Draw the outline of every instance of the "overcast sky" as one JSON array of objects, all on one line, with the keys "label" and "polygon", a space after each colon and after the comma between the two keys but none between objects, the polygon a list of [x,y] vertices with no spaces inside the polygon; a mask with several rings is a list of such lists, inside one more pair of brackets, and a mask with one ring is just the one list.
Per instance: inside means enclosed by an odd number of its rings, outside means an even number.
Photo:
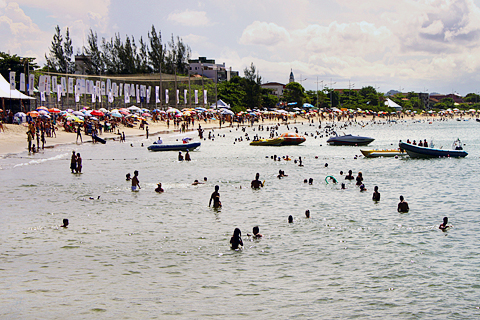
[{"label": "overcast sky", "polygon": [[41,66],[45,63],[44,54],[48,51],[56,25],[60,25],[63,33],[68,26],[72,35],[75,52],[82,47],[89,29],[96,31],[100,37],[110,38],[118,32],[124,40],[126,35],[133,35],[137,41],[142,35],[145,39],[152,24],[162,33],[164,42],[173,34],[182,38],[192,48],[192,59],[204,55],[243,73],[243,69],[252,62],[257,66],[263,81],[287,83],[291,68],[297,81],[302,83],[306,89],[315,90],[323,85],[344,88],[359,88],[370,85],[378,87],[381,92],[392,90],[450,93],[455,92],[464,95],[470,92],[480,92],[480,0],[416,0],[369,0],[329,0],[323,1],[289,0],[207,0],[203,1],[125,0],[0,0],[0,50],[13,54],[36,57]]}]

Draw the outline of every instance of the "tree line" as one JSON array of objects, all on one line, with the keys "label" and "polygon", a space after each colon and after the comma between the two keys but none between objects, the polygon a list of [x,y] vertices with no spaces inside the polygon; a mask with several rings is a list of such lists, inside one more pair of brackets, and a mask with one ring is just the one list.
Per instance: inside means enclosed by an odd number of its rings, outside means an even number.
[{"label": "tree line", "polygon": [[[134,37],[126,35],[124,41],[118,33],[109,39],[105,38],[99,39],[97,33],[90,29],[82,51],[85,56],[85,74],[90,75],[106,75],[129,74],[162,73],[172,74],[176,73],[183,74],[188,74],[188,63],[191,53],[190,47],[179,37],[172,34],[170,40],[163,44],[161,31],[156,31],[153,24],[145,40],[141,36],[138,45]],[[68,74],[75,73],[75,63],[73,55],[73,46],[68,27],[64,37],[60,28],[57,24],[48,54],[45,54],[46,64],[43,71],[48,71]],[[78,51],[77,55],[82,54]]]}]

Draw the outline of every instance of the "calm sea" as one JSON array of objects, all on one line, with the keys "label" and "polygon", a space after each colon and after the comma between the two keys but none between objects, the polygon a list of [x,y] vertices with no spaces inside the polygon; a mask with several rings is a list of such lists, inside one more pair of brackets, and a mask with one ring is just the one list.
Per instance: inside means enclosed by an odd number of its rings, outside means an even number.
[{"label": "calm sea", "polygon": [[[344,132],[376,138],[368,148],[395,148],[400,140],[434,139],[436,146],[450,147],[454,139],[460,138],[469,154],[465,159],[431,159],[357,158],[361,148],[327,146],[325,137],[316,139],[310,135],[319,129],[306,123],[280,127],[279,132],[298,130],[309,135],[304,145],[284,147],[252,147],[246,141],[234,143],[236,137],[257,134],[268,137],[267,131],[227,129],[215,130],[215,141],[203,141],[200,150],[191,153],[192,162],[177,162],[177,152],[149,152],[140,143],[149,144],[145,138],[128,139],[126,144],[110,141],[105,145],[62,146],[34,156],[21,154],[0,159],[0,318],[5,319],[197,319],[201,318],[230,319],[257,317],[268,319],[314,318],[335,319],[471,319],[480,317],[480,278],[479,123],[473,121],[418,122],[410,121],[350,126]],[[355,175],[361,170],[368,192],[362,193],[351,182],[341,191],[340,185],[326,184],[325,177],[331,175],[343,181],[339,173],[352,169]],[[69,159],[72,149],[82,154],[84,174],[70,174]],[[230,250],[229,241],[235,227],[241,228],[244,247],[241,251]],[[207,206],[215,185],[219,185],[223,207],[217,211]],[[140,192],[132,192],[124,174],[139,170]],[[273,154],[295,158],[302,157],[305,167],[299,167],[292,161],[272,161]],[[404,196],[411,209],[407,214],[396,213],[399,195]],[[261,190],[250,190],[250,182],[258,171],[265,185]],[[257,224],[264,238],[254,241],[246,237]],[[437,229],[445,215],[454,227],[446,233]],[[371,199],[374,185],[378,185],[382,200],[375,204]],[[192,186],[193,180],[208,177],[207,184]],[[163,136],[165,144],[186,135]],[[153,190],[160,181],[166,193],[158,194]],[[71,222],[68,229],[58,228],[65,217]],[[275,176],[283,169],[288,176],[280,180]],[[294,215],[294,224],[287,224],[288,215]],[[303,184],[307,178],[314,178],[313,185]],[[304,213],[308,208],[312,218],[306,219]]]}]

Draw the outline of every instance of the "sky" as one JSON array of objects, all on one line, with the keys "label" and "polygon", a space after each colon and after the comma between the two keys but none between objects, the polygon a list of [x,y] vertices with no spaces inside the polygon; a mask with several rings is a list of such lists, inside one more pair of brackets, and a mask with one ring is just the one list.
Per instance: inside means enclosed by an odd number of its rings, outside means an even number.
[{"label": "sky", "polygon": [[90,28],[100,37],[111,38],[117,32],[124,40],[127,35],[146,39],[152,25],[162,33],[164,44],[172,35],[181,37],[192,49],[192,58],[207,57],[241,72],[252,63],[257,67],[263,82],[287,83],[291,69],[296,80],[308,90],[326,87],[359,89],[366,86],[372,86],[385,93],[391,90],[465,95],[472,92],[480,93],[480,0],[362,0],[325,0],[321,1],[295,0],[272,1],[268,0],[216,0],[192,1],[138,0],[134,1],[118,0],[0,0],[0,51],[36,58],[42,67],[52,40],[55,26],[59,25],[64,35],[68,26],[72,37],[75,52],[82,49]]}]

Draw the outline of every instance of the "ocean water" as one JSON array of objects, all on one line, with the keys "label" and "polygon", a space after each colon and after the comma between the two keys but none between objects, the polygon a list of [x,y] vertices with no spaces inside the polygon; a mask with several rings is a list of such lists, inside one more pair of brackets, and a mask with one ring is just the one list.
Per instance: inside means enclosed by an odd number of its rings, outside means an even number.
[{"label": "ocean water", "polygon": [[[127,139],[126,144],[110,141],[105,145],[65,145],[34,156],[19,154],[0,159],[0,318],[5,319],[197,319],[201,318],[228,319],[259,317],[270,319],[312,318],[341,319],[363,318],[430,319],[471,319],[480,317],[480,242],[479,159],[480,155],[479,124],[474,121],[409,121],[358,125],[342,130],[348,133],[370,136],[376,139],[368,148],[395,148],[399,140],[434,139],[436,146],[449,147],[455,138],[460,138],[469,154],[465,159],[356,158],[361,147],[327,146],[325,137],[316,139],[310,135],[319,129],[304,122],[280,127],[279,132],[298,130],[309,134],[304,145],[281,147],[252,147],[246,141],[234,143],[235,139],[246,134],[268,136],[266,132],[247,128],[245,133],[235,128],[215,130],[215,141],[203,141],[200,150],[191,153],[192,162],[177,162],[177,152],[150,152],[139,144],[149,145],[144,138]],[[361,170],[368,192],[361,193],[353,182],[347,182],[346,190],[324,180],[329,174],[344,182],[339,173],[352,169],[355,175]],[[70,174],[69,157],[73,149],[83,155],[83,175]],[[229,241],[235,227],[242,229],[243,250],[230,250]],[[138,170],[142,190],[132,193],[124,174]],[[217,211],[207,206],[215,185],[219,185],[223,207]],[[410,205],[410,213],[400,214],[395,210],[401,194]],[[265,185],[261,190],[250,190],[250,182],[258,171]],[[273,154],[303,159],[304,168],[291,161],[272,161]],[[254,226],[259,226],[263,239],[253,241],[247,235]],[[453,228],[444,233],[437,228],[446,215]],[[371,199],[374,185],[378,185],[382,200],[376,204]],[[166,144],[186,135],[163,136]],[[159,181],[166,192],[159,195],[153,191]],[[58,228],[65,217],[71,222],[68,229]],[[208,178],[207,184],[192,186],[192,181]],[[284,170],[288,177],[277,179],[278,170]],[[303,179],[314,178],[313,185],[304,184]],[[287,224],[288,215],[294,215],[294,224]],[[312,218],[306,219],[304,213],[308,208]]]}]

